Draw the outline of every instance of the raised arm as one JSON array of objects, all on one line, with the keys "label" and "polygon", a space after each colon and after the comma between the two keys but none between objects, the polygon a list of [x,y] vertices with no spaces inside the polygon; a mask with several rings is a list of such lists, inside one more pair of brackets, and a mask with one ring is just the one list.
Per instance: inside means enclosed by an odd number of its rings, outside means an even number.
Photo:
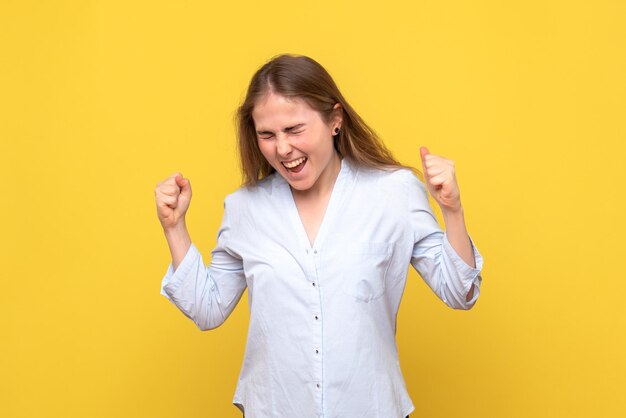
[{"label": "raised arm", "polygon": [[[415,243],[412,264],[438,296],[448,305],[457,309],[470,309],[478,298],[481,280],[482,258],[469,237],[465,224],[463,211],[460,201],[460,195],[456,181],[453,162],[444,158],[430,154],[423,146],[420,151],[422,159],[422,165],[426,186],[413,176],[409,190],[410,216],[415,235]],[[429,191],[442,210],[445,224],[445,233],[441,230],[429,205],[425,188]]]},{"label": "raised arm", "polygon": [[222,224],[218,233],[217,245],[213,251],[210,266],[205,265],[202,256],[191,240],[185,224],[184,217],[191,198],[191,189],[189,180],[182,177],[178,172],[160,183],[155,190],[158,214],[172,255],[172,260],[161,283],[161,293],[175,305],[202,330],[213,329],[222,324],[232,312],[240,299],[246,287],[242,261],[229,247],[229,238],[232,230],[229,209],[226,204]]},{"label": "raised arm", "polygon": [[461,204],[459,187],[456,179],[455,172],[454,162],[436,155],[430,154],[426,147],[421,147],[420,151],[424,176],[427,187],[431,195],[440,206],[443,216],[448,239],[450,243],[457,253],[468,265],[475,268],[474,256],[471,244],[465,224],[463,209]]},{"label": "raised arm", "polygon": [[157,208],[157,214],[167,240],[172,258],[172,263],[175,270],[181,262],[191,246],[191,239],[186,227],[185,216],[190,204],[192,193],[190,181],[184,178],[181,173],[176,172],[166,179],[158,183],[155,189],[155,196]]}]

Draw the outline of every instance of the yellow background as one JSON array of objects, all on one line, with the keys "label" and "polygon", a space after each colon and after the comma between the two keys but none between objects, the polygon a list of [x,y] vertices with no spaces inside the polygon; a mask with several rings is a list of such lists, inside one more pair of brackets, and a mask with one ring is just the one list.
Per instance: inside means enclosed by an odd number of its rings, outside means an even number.
[{"label": "yellow background", "polygon": [[240,184],[232,118],[253,72],[270,57],[283,51],[309,55],[327,68],[349,101],[403,162],[419,166],[419,145],[455,161],[469,230],[486,260],[481,298],[470,312],[448,309],[412,270],[400,312],[397,335],[403,371],[416,409],[411,417],[626,417],[626,267],[624,205],[626,114],[626,3],[622,1],[347,1],[294,2],[126,1],[1,1],[0,6],[1,270],[0,307],[0,417],[240,417],[231,402],[242,360],[248,321],[246,296],[223,327],[203,333],[158,292],[170,258],[156,214],[153,187],[176,170],[191,178],[194,196],[187,220],[192,238],[208,262],[221,217],[223,198]]}]

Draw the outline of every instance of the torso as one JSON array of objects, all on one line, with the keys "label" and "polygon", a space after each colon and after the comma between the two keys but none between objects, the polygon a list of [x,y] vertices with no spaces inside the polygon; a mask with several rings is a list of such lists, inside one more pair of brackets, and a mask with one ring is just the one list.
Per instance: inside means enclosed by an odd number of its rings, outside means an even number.
[{"label": "torso", "polygon": [[[228,200],[229,216],[225,250],[240,257],[250,303],[250,323],[246,353],[233,402],[246,408],[246,417],[258,411],[259,416],[305,416],[317,407],[322,412],[320,389],[315,384],[293,385],[294,377],[322,382],[328,416],[406,416],[413,408],[398,365],[395,341],[395,323],[416,236],[431,236],[436,226],[432,217],[432,228],[426,223],[415,230],[410,227],[407,191],[423,194],[413,209],[427,213],[427,199],[423,189],[414,188],[408,170],[389,173],[352,166],[346,162],[331,192],[312,196],[299,195],[277,174],[253,188],[245,189]],[[275,394],[282,388],[289,388],[291,402],[278,399]],[[232,286],[228,276],[219,276],[226,289]],[[228,261],[221,265],[227,273],[232,266]],[[259,385],[265,377],[273,384]],[[377,408],[385,409],[377,414],[371,411]],[[376,350],[362,349],[372,345]]]}]

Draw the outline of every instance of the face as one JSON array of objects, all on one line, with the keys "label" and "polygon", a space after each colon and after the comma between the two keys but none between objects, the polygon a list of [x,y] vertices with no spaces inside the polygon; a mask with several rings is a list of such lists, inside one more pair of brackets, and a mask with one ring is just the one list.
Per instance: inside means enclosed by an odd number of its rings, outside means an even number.
[{"label": "face", "polygon": [[306,192],[333,182],[340,168],[340,158],[333,145],[333,130],[341,126],[341,116],[340,105],[336,104],[334,113],[329,123],[324,122],[320,113],[309,106],[307,102],[298,98],[289,98],[269,92],[256,103],[252,113],[260,151],[269,163],[290,185],[295,191]]}]

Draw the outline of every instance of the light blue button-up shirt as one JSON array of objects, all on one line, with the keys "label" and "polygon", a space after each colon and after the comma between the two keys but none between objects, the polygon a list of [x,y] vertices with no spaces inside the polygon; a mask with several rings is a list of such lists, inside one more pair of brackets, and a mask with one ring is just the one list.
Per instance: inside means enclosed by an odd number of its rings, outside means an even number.
[{"label": "light blue button-up shirt", "polygon": [[[161,292],[202,330],[212,329],[223,323],[235,307],[247,286],[250,312],[250,321],[244,360],[233,401],[250,418],[375,418],[406,417],[414,408],[401,373],[395,337],[397,313],[405,286],[409,263],[413,265],[436,295],[453,309],[470,309],[480,294],[482,258],[472,242],[476,269],[465,263],[451,246],[431,211],[424,184],[408,169],[388,171],[361,168],[344,158],[314,245],[310,244],[300,219],[288,183],[275,172],[255,187],[241,188],[226,197],[224,215],[210,265],[206,266],[200,253],[193,243],[175,272],[171,263],[162,282]],[[470,302],[466,297],[473,283],[476,287]]]}]

